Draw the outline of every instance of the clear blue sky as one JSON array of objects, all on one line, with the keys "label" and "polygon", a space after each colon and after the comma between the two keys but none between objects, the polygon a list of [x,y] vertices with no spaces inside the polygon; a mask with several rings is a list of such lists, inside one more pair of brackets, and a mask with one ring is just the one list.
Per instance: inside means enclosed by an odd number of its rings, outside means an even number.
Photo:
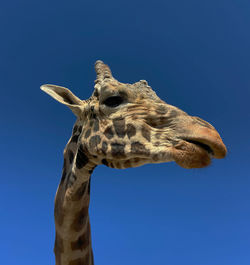
[{"label": "clear blue sky", "polygon": [[186,170],[173,163],[157,165],[147,165],[139,168],[120,171],[100,166],[93,172],[92,193],[90,212],[96,265],[239,265],[250,265],[250,197],[249,193],[250,177],[249,169],[250,161],[250,73],[250,2],[246,0],[218,0],[202,1],[198,0],[140,1],[74,1],[56,0],[48,1],[14,0],[2,2],[0,12],[0,41],[1,131],[1,154],[0,233],[1,265],[45,265],[54,263],[53,247],[54,237],[53,205],[55,192],[60,179],[63,149],[70,135],[75,118],[69,110],[40,91],[39,86],[44,83],[52,83],[69,87],[79,98],[86,99],[91,95],[95,78],[94,61],[100,59],[111,66],[114,76],[122,82],[134,82],[145,78],[162,99],[210,122],[217,128],[228,148],[227,159],[215,161],[210,167],[199,170]]}]

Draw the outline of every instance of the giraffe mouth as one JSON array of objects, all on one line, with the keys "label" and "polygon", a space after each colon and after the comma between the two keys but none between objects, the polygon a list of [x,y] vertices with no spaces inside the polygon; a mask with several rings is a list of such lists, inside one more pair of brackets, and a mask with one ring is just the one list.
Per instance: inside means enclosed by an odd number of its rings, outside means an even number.
[{"label": "giraffe mouth", "polygon": [[187,168],[202,168],[208,166],[211,162],[212,158],[215,158],[214,151],[209,145],[204,143],[200,141],[194,140],[184,139],[174,146],[173,152],[172,154],[174,159],[176,163],[182,167]]},{"label": "giraffe mouth", "polygon": [[193,144],[203,149],[208,153],[210,157],[213,157],[214,156],[214,152],[211,147],[206,144],[203,143],[198,141],[185,139],[186,142]]},{"label": "giraffe mouth", "polygon": [[226,157],[227,150],[219,135],[217,131],[205,128],[199,129],[191,131],[190,129],[190,134],[183,138],[174,146],[173,153],[173,157],[177,164],[185,168],[200,168],[208,166],[214,158],[218,159]]}]

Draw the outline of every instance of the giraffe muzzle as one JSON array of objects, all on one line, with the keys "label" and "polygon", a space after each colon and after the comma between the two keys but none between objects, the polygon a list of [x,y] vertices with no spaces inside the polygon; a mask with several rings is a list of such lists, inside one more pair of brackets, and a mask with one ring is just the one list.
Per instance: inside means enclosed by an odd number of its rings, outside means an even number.
[{"label": "giraffe muzzle", "polygon": [[220,159],[226,157],[227,150],[219,134],[215,128],[211,125],[205,121],[197,117],[191,117],[188,122],[188,119],[183,120],[187,123],[186,127],[183,122],[179,128],[184,128],[183,132],[179,136],[180,141],[174,146],[173,153],[173,157],[176,163],[185,168],[200,168],[208,166],[211,162],[212,158]]},{"label": "giraffe muzzle", "polygon": [[227,150],[218,132],[211,126],[211,128],[207,128],[202,126],[197,125],[199,126],[193,128],[192,133],[191,135],[184,139],[186,141],[191,144],[193,144],[207,151],[213,158],[220,159],[225,157],[227,153]]}]

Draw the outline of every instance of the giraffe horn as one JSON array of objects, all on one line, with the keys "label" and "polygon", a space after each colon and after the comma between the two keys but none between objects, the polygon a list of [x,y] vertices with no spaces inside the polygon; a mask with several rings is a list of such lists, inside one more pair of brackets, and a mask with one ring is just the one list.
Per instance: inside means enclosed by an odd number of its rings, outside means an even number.
[{"label": "giraffe horn", "polygon": [[95,65],[96,75],[97,73],[97,78],[95,82],[96,84],[101,83],[106,79],[113,79],[112,73],[108,65],[104,64],[101,60],[97,60],[99,61],[96,61]]}]

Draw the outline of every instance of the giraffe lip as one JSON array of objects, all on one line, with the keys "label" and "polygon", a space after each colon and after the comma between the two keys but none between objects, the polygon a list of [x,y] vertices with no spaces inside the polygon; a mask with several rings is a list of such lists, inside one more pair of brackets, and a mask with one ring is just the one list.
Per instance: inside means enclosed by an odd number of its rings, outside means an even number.
[{"label": "giraffe lip", "polygon": [[185,139],[185,141],[195,145],[198,146],[206,151],[207,151],[208,154],[213,157],[214,156],[214,152],[211,147],[206,144],[203,143],[198,141],[193,140]]}]

